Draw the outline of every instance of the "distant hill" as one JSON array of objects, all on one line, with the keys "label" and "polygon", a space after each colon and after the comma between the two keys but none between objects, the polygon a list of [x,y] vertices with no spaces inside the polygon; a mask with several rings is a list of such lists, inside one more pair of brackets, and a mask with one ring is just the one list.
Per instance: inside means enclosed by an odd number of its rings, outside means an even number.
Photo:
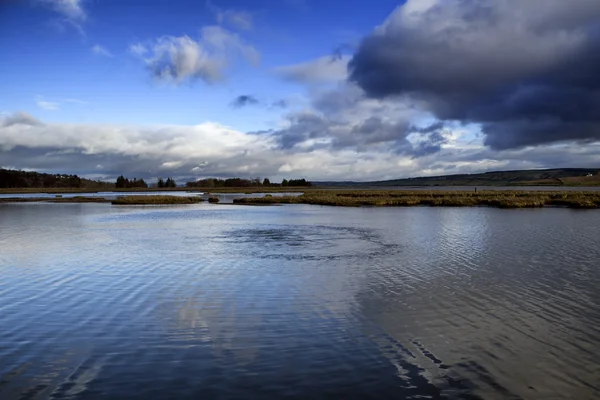
[{"label": "distant hill", "polygon": [[399,179],[382,181],[356,182],[347,181],[343,182],[312,182],[316,186],[327,186],[331,187],[352,186],[384,187],[397,186],[526,186],[530,185],[535,186],[591,186],[600,185],[600,168],[593,169],[579,168],[565,168],[563,169],[528,170],[497,171],[475,174],[465,174]]},{"label": "distant hill", "polygon": [[116,186],[112,183],[97,181],[81,178],[77,175],[59,174],[51,174],[28,171],[0,169],[0,188],[68,188],[91,189],[101,190],[112,189]]}]

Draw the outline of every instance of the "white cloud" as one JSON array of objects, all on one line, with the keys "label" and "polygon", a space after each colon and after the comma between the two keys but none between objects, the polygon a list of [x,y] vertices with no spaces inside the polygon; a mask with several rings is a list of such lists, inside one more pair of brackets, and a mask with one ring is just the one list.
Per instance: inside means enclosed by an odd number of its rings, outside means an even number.
[{"label": "white cloud", "polygon": [[76,104],[83,105],[88,104],[87,102],[79,99],[73,98],[66,98],[68,99],[63,99],[62,102]]},{"label": "white cloud", "polygon": [[93,53],[99,55],[112,58],[113,57],[114,57],[112,53],[107,49],[104,47],[100,45],[96,44],[91,49]]},{"label": "white cloud", "polygon": [[36,105],[40,108],[47,111],[55,111],[60,110],[62,105],[66,104],[77,105],[85,105],[88,103],[80,99],[72,98],[67,98],[58,100],[54,99],[51,101],[47,100],[44,96],[38,95],[35,98]]},{"label": "white cloud", "polygon": [[326,56],[310,61],[292,65],[276,67],[274,72],[285,79],[301,83],[307,83],[311,84],[318,83],[332,83],[344,81],[348,77],[347,66],[351,56],[344,55],[340,56]]},{"label": "white cloud", "polygon": [[229,10],[225,10],[218,13],[217,18],[218,23],[227,23],[239,29],[244,30],[251,30],[253,27],[253,17],[251,13],[244,11]]},{"label": "white cloud", "polygon": [[282,150],[277,147],[275,137],[267,134],[252,134],[240,132],[216,123],[207,122],[196,125],[137,126],[109,124],[102,125],[88,124],[42,123],[24,112],[0,119],[0,154],[3,164],[21,168],[60,170],[87,176],[97,176],[99,170],[111,179],[122,173],[131,176],[153,178],[166,171],[178,180],[212,176],[268,177],[275,180],[283,178],[304,177],[314,180],[376,180],[415,176],[479,172],[491,169],[511,169],[594,165],[600,162],[600,143],[576,147],[567,145],[538,147],[519,150],[496,152],[485,148],[481,142],[463,146],[457,138],[453,146],[443,147],[438,153],[418,158],[391,152],[384,148],[376,147],[359,152],[349,148],[318,148],[311,151]]},{"label": "white cloud", "polygon": [[212,2],[208,1],[206,6],[215,14],[218,24],[227,24],[241,30],[251,30],[253,27],[253,17],[252,13],[244,10],[224,9],[216,6]]},{"label": "white cloud", "polygon": [[40,3],[45,5],[49,7],[69,20],[80,23],[84,22],[87,18],[87,15],[85,11],[82,6],[82,0],[36,0]]},{"label": "white cloud", "polygon": [[36,96],[35,100],[38,107],[44,110],[51,111],[55,111],[60,109],[60,103],[51,101],[47,101],[41,96]]},{"label": "white cloud", "polygon": [[140,43],[136,43],[129,46],[129,52],[134,55],[141,57],[145,55],[148,51],[148,48],[144,45]]},{"label": "white cloud", "polygon": [[142,43],[137,43],[130,46],[130,52],[141,58],[156,79],[177,84],[198,79],[208,83],[214,83],[223,79],[224,72],[239,54],[249,62],[254,65],[259,62],[260,55],[254,47],[248,44],[238,35],[218,26],[203,27],[199,40],[195,40],[188,36],[175,37],[171,36],[162,36],[147,46]]}]

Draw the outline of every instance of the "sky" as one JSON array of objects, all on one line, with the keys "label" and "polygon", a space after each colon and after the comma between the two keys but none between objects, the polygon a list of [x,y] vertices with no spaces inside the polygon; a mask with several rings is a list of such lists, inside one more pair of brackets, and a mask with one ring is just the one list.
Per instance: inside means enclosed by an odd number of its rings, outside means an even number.
[{"label": "sky", "polygon": [[130,0],[0,0],[0,167],[55,173],[72,173],[93,179],[112,180],[119,175],[149,179],[172,176],[179,182],[209,177],[269,177],[272,181],[294,178],[361,181],[517,169],[576,167],[600,167],[600,2],[596,0],[376,0],[209,0],[148,1]]}]

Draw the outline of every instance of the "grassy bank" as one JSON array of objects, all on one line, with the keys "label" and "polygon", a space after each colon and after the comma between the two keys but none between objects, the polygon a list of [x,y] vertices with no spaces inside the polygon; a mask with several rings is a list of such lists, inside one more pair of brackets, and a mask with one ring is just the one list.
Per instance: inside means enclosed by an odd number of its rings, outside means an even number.
[{"label": "grassy bank", "polygon": [[476,192],[456,191],[402,191],[398,190],[390,191],[364,190],[329,190],[325,191],[313,190],[297,196],[250,198],[234,199],[234,203],[251,205],[280,204],[306,204],[353,207],[364,206],[433,206],[452,207],[485,206],[504,208],[523,208],[553,206],[561,206],[573,208],[600,208],[600,192],[569,192],[515,191],[480,191]]},{"label": "grassy bank", "polygon": [[189,189],[191,188],[184,189],[188,192],[215,193],[216,194],[241,193],[247,194],[258,193],[289,193],[293,192],[293,193],[309,191],[314,189],[307,187],[242,187],[240,188],[197,188]]},{"label": "grassy bank", "polygon": [[197,197],[186,197],[163,195],[157,195],[155,196],[125,196],[117,198],[111,202],[114,205],[165,205],[188,204],[196,204],[204,201],[204,199]]}]

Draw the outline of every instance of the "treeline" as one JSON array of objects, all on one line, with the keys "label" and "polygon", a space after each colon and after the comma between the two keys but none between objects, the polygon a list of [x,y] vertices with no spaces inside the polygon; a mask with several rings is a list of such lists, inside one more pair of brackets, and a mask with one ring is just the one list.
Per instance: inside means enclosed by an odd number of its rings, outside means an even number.
[{"label": "treeline", "polygon": [[81,178],[76,175],[62,174],[54,174],[42,173],[31,171],[0,169],[0,188],[75,188],[98,189],[110,189],[114,186],[108,182],[95,181]]},{"label": "treeline", "polygon": [[[120,174],[114,183],[90,180],[75,175],[63,174],[52,174],[29,171],[12,170],[0,168],[0,188],[74,188],[96,190],[105,190],[137,188],[148,188],[149,184],[143,179],[127,178]],[[273,183],[267,178],[262,179],[257,177],[252,179],[236,178],[221,179],[217,178],[209,178],[185,183],[188,188],[226,188],[263,187],[309,187],[313,184],[305,179],[285,179],[280,183]],[[161,177],[151,186],[159,188],[177,188],[177,182],[170,177],[165,180]]]},{"label": "treeline", "polygon": [[175,180],[169,177],[166,181],[161,178],[158,179],[156,186],[159,188],[173,188],[177,187]]},{"label": "treeline", "polygon": [[229,187],[233,188],[254,187],[309,187],[313,184],[305,179],[291,179],[289,180],[285,179],[280,183],[271,183],[268,177],[263,180],[259,178],[250,179],[236,178],[221,179],[215,178],[208,178],[185,183],[187,187],[216,188],[222,188]]},{"label": "treeline", "polygon": [[148,188],[148,184],[142,179],[133,178],[132,180],[126,178],[122,175],[116,179],[115,186],[115,188],[119,189],[126,188]]},{"label": "treeline", "polygon": [[285,179],[284,178],[280,186],[287,187],[285,186],[295,187],[299,187],[312,186],[312,183],[307,181],[304,179],[290,179],[289,181]]}]

